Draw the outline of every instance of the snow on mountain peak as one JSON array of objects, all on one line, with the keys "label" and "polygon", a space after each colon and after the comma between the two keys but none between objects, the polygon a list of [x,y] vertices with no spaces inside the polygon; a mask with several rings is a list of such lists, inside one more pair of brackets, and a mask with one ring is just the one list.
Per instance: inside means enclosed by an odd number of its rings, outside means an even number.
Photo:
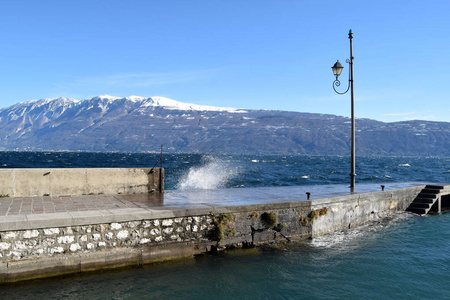
[{"label": "snow on mountain peak", "polygon": [[1,109],[2,111],[8,109],[21,109],[25,107],[36,108],[41,107],[45,105],[58,106],[62,106],[66,107],[75,104],[79,103],[81,101],[71,98],[64,98],[61,97],[57,98],[46,98],[24,102],[20,102],[8,108],[5,108]]},{"label": "snow on mountain peak", "polygon": [[133,96],[129,96],[124,99],[129,100],[134,102],[138,102],[142,101],[146,99],[145,97],[137,96],[131,95]]},{"label": "snow on mountain peak", "polygon": [[95,99],[101,100],[112,101],[110,102],[117,100],[122,99],[121,97],[117,97],[108,95],[104,94],[106,95],[100,95],[89,99],[89,98],[84,100],[87,101]]},{"label": "snow on mountain peak", "polygon": [[245,113],[246,111],[240,109],[232,108],[218,107],[202,105],[198,105],[189,103],[185,103],[177,101],[165,97],[156,96],[149,98],[148,97],[148,101],[143,105],[148,106],[159,106],[163,107],[167,109],[178,110],[183,110],[206,111],[224,111],[238,113]]},{"label": "snow on mountain peak", "polygon": [[94,101],[101,101],[102,105],[102,109],[106,109],[108,105],[118,100],[124,100],[134,102],[143,108],[148,107],[162,107],[166,109],[173,110],[204,111],[221,111],[235,113],[244,113],[248,112],[242,109],[201,105],[176,101],[168,98],[159,96],[147,97],[134,96],[122,97],[118,97],[107,95],[100,95],[95,97],[82,100],[82,101],[71,98],[46,98],[38,100],[33,100],[26,102],[21,102],[9,108],[17,109],[23,107],[40,107],[44,105],[49,105],[54,109],[59,106],[66,107],[81,105],[83,103]]}]

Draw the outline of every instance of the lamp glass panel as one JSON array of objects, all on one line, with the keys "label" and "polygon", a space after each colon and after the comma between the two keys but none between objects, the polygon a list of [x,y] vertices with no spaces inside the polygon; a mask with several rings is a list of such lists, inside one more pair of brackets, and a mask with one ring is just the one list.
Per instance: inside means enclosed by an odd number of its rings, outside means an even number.
[{"label": "lamp glass panel", "polygon": [[343,69],[342,65],[338,62],[336,62],[332,68],[333,72],[333,73],[335,76],[339,76],[341,73]]}]

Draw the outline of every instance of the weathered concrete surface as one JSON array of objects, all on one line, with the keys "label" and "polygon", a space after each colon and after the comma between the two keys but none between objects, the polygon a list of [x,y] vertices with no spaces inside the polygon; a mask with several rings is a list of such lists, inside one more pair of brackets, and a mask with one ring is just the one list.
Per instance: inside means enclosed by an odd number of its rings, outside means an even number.
[{"label": "weathered concrete surface", "polygon": [[[248,189],[191,192],[175,191],[162,195],[164,202],[147,195],[116,195],[117,201],[122,203],[133,202],[138,207],[39,214],[11,215],[0,217],[0,282],[5,282],[130,265],[139,265],[144,263],[171,259],[203,253],[222,247],[240,247],[282,241],[304,239],[350,228],[403,211],[422,189],[425,184],[407,183],[389,185],[384,192],[376,185],[360,185],[358,194],[336,186],[330,186]],[[306,200],[305,190],[312,193],[312,200]],[[444,190],[450,192],[449,185]]]},{"label": "weathered concrete surface", "polygon": [[35,196],[60,195],[107,194],[123,194],[148,193],[152,191],[161,192],[164,190],[164,171],[156,168],[150,173],[150,169],[142,168],[74,168],[72,169],[0,169],[0,195],[12,197]]},{"label": "weathered concrete surface", "polygon": [[403,211],[407,208],[414,198],[418,195],[425,185],[417,185],[419,186],[393,190],[368,193],[356,194],[331,198],[311,200],[311,210],[327,207],[327,214],[314,221],[312,227],[312,237],[318,236],[355,227],[369,222],[375,220],[384,218],[396,212]]}]

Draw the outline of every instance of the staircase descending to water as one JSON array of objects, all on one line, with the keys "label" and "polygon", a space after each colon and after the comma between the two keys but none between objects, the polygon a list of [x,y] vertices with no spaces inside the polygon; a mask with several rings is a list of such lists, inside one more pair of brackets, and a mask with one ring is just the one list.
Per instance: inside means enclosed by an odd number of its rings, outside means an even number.
[{"label": "staircase descending to water", "polygon": [[[409,206],[406,210],[420,215],[424,215],[428,213],[432,207],[436,202],[436,201],[440,201],[440,195],[441,191],[445,187],[437,185],[426,185],[425,187],[418,195]],[[438,210],[440,213],[440,202],[437,204],[439,205]]]}]

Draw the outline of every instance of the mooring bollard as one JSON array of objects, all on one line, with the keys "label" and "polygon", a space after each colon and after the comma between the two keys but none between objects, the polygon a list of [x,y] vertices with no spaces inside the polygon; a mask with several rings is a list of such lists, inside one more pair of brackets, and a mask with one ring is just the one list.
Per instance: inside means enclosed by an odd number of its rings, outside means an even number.
[{"label": "mooring bollard", "polygon": [[385,186],[383,185],[381,185],[382,192],[383,191],[384,191]]},{"label": "mooring bollard", "polygon": [[307,198],[307,200],[310,200],[310,197],[311,193],[310,192],[306,192]]}]

